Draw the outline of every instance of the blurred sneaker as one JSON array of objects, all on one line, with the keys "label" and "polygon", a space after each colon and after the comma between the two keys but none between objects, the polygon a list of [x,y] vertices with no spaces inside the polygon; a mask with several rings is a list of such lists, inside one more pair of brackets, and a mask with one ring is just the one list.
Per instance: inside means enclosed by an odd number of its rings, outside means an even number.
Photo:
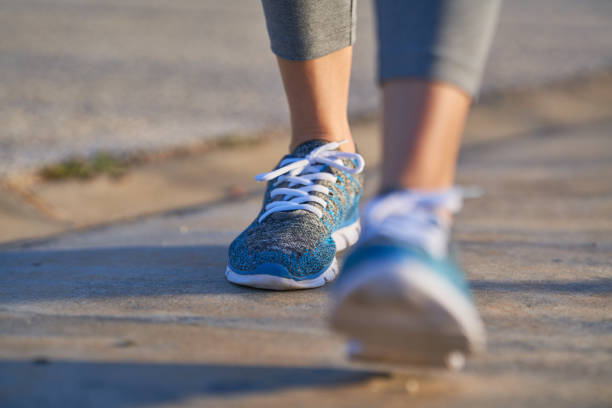
[{"label": "blurred sneaker", "polygon": [[460,369],[466,354],[482,350],[485,344],[485,331],[462,272],[449,254],[450,215],[460,209],[462,200],[461,191],[453,189],[438,193],[428,193],[413,191],[397,191],[376,198],[365,208],[362,220],[364,229],[360,240],[344,262],[341,275],[336,286],[336,296],[331,321],[333,327],[349,336],[349,354],[356,359],[402,364],[444,365]]},{"label": "blurred sneaker", "polygon": [[339,269],[335,255],[337,251],[343,250],[357,241],[360,230],[358,206],[362,193],[362,173],[365,161],[359,154],[338,151],[338,147],[343,143],[314,140],[298,146],[293,152],[282,159],[274,171],[257,175],[256,180],[268,182],[262,209],[254,222],[230,244],[226,277],[230,282],[251,287],[280,290],[313,288],[321,286],[335,278]]}]

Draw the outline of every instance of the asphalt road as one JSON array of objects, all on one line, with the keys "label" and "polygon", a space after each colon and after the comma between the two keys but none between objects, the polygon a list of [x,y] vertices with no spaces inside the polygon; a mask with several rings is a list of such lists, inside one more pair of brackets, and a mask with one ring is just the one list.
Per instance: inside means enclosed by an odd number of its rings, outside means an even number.
[{"label": "asphalt road", "polygon": [[[0,0],[0,176],[33,168],[77,154],[87,154],[102,150],[116,152],[148,151],[193,144],[203,140],[239,133],[251,133],[287,125],[287,114],[282,90],[273,55],[269,52],[265,26],[259,2],[247,0],[208,1],[200,0],[161,1],[154,0]],[[612,2],[605,0],[506,0],[484,83],[484,92],[557,80],[612,66]],[[355,53],[350,110],[353,115],[371,111],[377,107],[374,58],[375,54],[371,4],[363,1],[360,5],[358,38]]]}]

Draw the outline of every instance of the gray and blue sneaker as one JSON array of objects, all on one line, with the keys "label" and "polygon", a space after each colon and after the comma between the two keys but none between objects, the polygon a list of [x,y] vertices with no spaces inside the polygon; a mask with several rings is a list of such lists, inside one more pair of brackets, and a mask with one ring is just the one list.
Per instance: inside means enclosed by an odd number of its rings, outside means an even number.
[{"label": "gray and blue sneaker", "polygon": [[423,365],[444,366],[457,369],[462,367],[466,355],[483,349],[485,345],[485,331],[462,272],[449,254],[449,250],[450,214],[459,210],[462,202],[461,192],[457,188],[437,193],[428,193],[408,190],[392,192],[374,199],[364,210],[362,221],[364,229],[358,243],[345,260],[340,277],[335,287],[335,303],[331,317],[331,326],[349,336],[349,356],[356,360],[403,365]]},{"label": "gray and blue sneaker", "polygon": [[336,253],[355,243],[359,237],[360,227],[358,206],[363,190],[361,173],[364,167],[364,160],[359,154],[338,151],[341,143],[313,140],[298,146],[293,152],[282,159],[274,171],[257,175],[256,180],[268,182],[262,209],[256,219],[230,245],[226,276],[229,281],[237,284],[259,288],[280,290],[301,289],[318,287],[335,278],[338,272]]}]

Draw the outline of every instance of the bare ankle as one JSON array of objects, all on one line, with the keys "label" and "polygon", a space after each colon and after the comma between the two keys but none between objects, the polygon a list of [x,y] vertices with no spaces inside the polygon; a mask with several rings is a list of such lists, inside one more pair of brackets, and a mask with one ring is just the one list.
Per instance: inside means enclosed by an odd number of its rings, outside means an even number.
[{"label": "bare ankle", "polygon": [[292,138],[290,145],[289,150],[292,151],[297,147],[302,144],[309,141],[314,140],[321,140],[329,142],[344,142],[338,148],[339,151],[355,153],[356,149],[354,142],[350,134],[347,136],[339,136],[334,134],[324,133],[318,133],[314,132],[306,136],[296,137],[295,134]]}]

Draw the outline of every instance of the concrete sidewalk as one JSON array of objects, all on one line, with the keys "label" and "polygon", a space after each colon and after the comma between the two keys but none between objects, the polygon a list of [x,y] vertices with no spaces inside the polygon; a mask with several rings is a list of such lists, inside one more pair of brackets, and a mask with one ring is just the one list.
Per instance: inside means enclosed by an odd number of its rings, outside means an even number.
[{"label": "concrete sidewalk", "polygon": [[[107,406],[396,407],[606,407],[612,405],[612,314],[612,122],[607,74],[597,78],[561,87],[487,100],[471,117],[470,134],[460,159],[459,184],[483,186],[486,196],[468,202],[456,223],[456,239],[489,332],[489,353],[471,361],[461,375],[398,375],[351,366],[342,356],[343,340],[328,332],[325,322],[329,288],[287,293],[259,291],[233,286],[224,280],[227,243],[253,219],[261,201],[248,184],[238,199],[226,194],[203,205],[40,240],[4,245],[0,256],[0,405],[9,407],[42,406]],[[366,179],[370,193],[377,183],[375,125],[364,125],[355,133],[372,165]],[[251,156],[286,148],[273,139],[259,146],[217,153],[216,163],[222,163],[222,154]],[[269,168],[271,157],[261,156],[261,164],[246,160],[242,175],[227,174],[231,183]],[[222,177],[211,170],[210,177]]]},{"label": "concrete sidewalk", "polygon": [[[261,194],[262,186],[254,182],[253,175],[266,171],[287,151],[287,139],[284,133],[257,136],[252,141],[195,153],[179,154],[134,165],[119,179],[102,176],[89,180],[71,180],[51,182],[27,175],[0,183],[0,243],[45,237],[68,231],[105,225],[166,212],[194,209],[216,202]],[[612,73],[606,71],[586,77],[567,80],[554,84],[493,94],[481,100],[471,111],[464,140],[465,147],[489,141],[516,137],[549,129],[581,126],[612,119]],[[376,169],[379,160],[378,125],[375,117],[353,123],[353,133],[368,163],[368,169]]]}]

